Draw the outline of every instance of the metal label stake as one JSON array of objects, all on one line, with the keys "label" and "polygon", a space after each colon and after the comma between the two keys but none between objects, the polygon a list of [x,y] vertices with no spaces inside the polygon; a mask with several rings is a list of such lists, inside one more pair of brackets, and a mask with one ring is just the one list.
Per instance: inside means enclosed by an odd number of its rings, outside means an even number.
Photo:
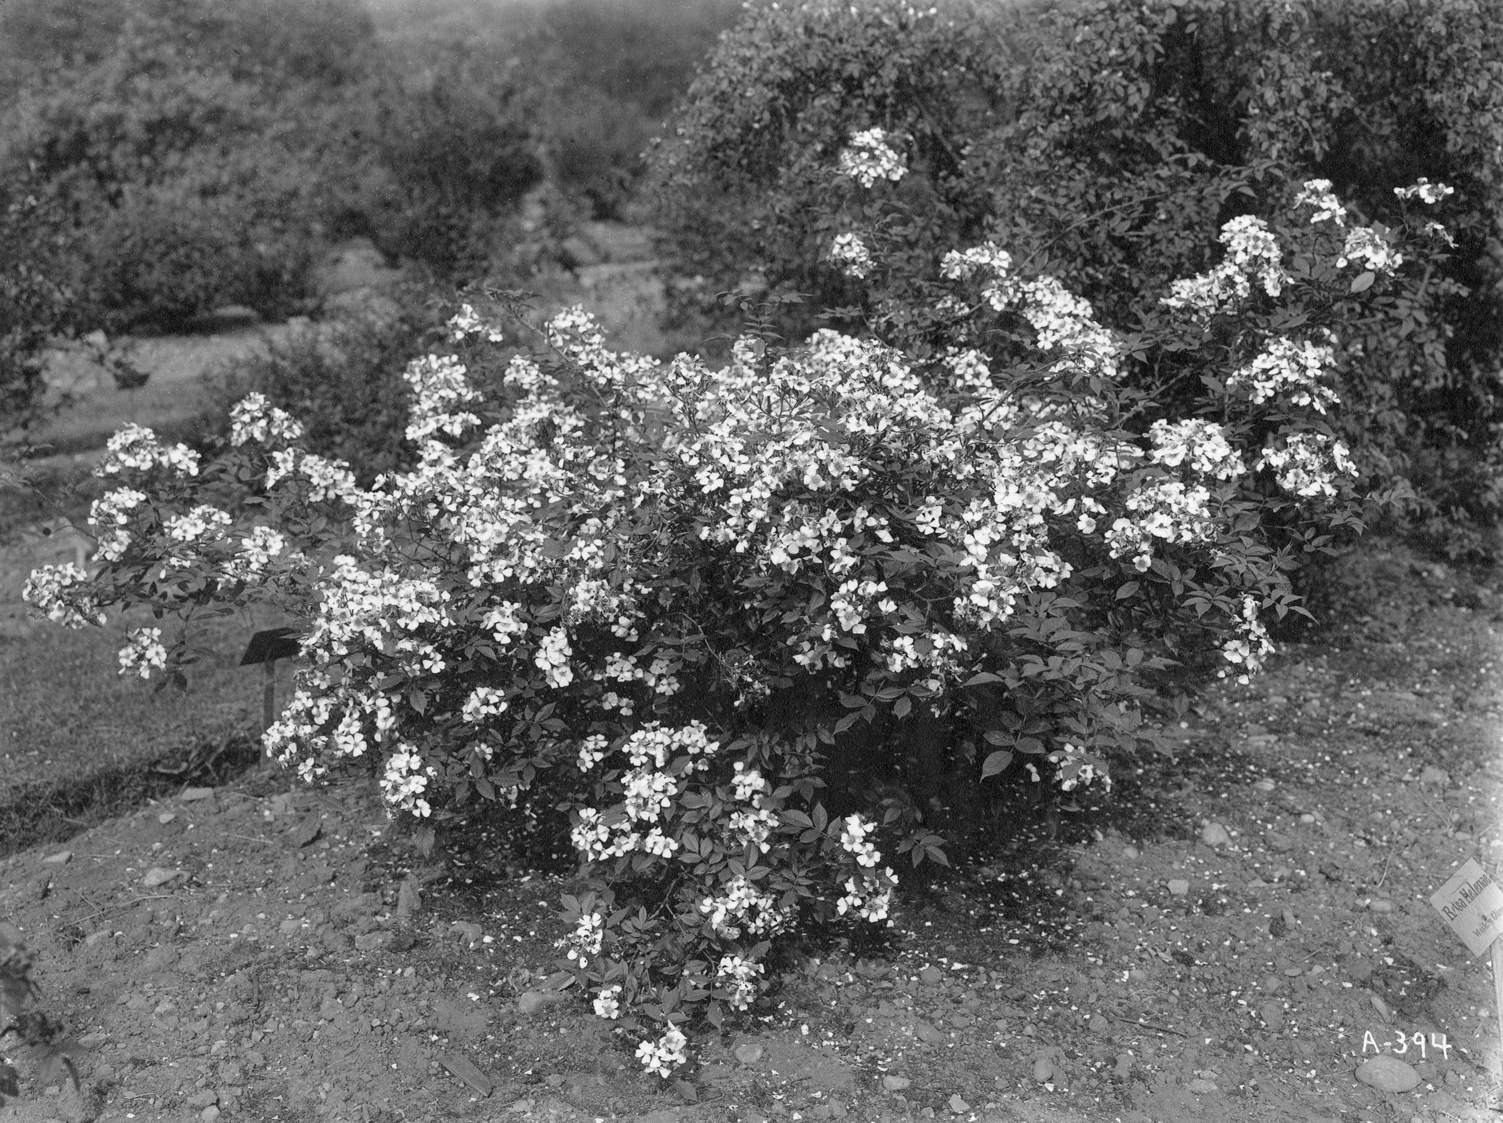
[{"label": "metal label stake", "polygon": [[239,664],[245,666],[259,664],[263,665],[263,719],[261,731],[263,736],[273,722],[275,714],[276,664],[279,659],[296,657],[301,649],[300,641],[294,636],[295,629],[288,626],[264,630],[253,634]]}]

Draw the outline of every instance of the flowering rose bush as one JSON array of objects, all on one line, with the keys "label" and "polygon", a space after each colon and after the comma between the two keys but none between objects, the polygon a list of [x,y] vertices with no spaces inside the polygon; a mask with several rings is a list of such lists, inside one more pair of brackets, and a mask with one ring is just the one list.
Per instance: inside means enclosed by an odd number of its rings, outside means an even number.
[{"label": "flowering rose bush", "polygon": [[[1294,608],[1287,572],[1355,514],[1360,481],[1330,421],[1342,404],[1327,338],[1348,298],[1380,293],[1416,251],[1391,232],[1336,222],[1328,184],[1308,183],[1278,224],[1247,216],[1224,225],[1222,262],[1172,287],[1152,335],[1119,336],[1057,278],[1023,271],[1004,247],[988,242],[947,253],[912,307],[876,300],[866,335],[822,331],[782,353],[746,337],[719,372],[685,355],[667,363],[610,351],[587,315],[567,311],[542,328],[543,347],[507,361],[498,399],[487,402],[467,376],[502,347],[499,327],[466,305],[448,324],[453,351],[409,363],[411,468],[360,486],[347,466],[305,450],[300,422],[255,394],[236,405],[223,454],[206,459],[133,426],[118,433],[97,473],[115,486],[93,504],[97,572],[52,566],[33,574],[26,596],[55,621],[99,623],[115,605],[198,612],[265,597],[306,620],[294,695],[265,737],[268,750],[310,780],[351,761],[375,771],[393,814],[440,823],[477,797],[514,806],[563,799],[587,889],[566,899],[565,964],[598,1013],[644,1036],[638,1057],[663,1075],[685,1060],[684,1023],[747,1009],[762,990],[771,946],[807,923],[882,924],[898,878],[883,854],[947,860],[928,797],[999,775],[1069,788],[1110,781],[1110,758],[1139,744],[1141,708],[1168,666],[1246,678],[1271,650],[1264,617]],[[866,132],[831,160],[827,174],[877,192],[903,171],[882,133]],[[173,669],[181,645],[143,628],[121,650],[122,673]],[[1162,366],[1196,393],[1151,399],[1132,384],[1142,364]],[[881,226],[859,232],[876,279],[886,267]]]}]

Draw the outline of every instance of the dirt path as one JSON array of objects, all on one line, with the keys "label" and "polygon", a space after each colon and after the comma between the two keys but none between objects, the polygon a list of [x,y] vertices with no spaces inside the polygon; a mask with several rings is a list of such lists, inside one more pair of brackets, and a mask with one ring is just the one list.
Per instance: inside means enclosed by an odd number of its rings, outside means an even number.
[{"label": "dirt path", "polygon": [[[49,353],[45,378],[54,393],[70,395],[73,403],[33,434],[32,442],[52,446],[65,456],[100,447],[125,420],[167,430],[192,423],[210,400],[204,378],[317,325],[304,317],[263,325],[247,309],[228,309],[204,322],[202,330],[189,334],[111,340],[114,350],[148,378],[143,387],[123,391],[88,344],[70,344]],[[694,333],[666,332],[660,326],[666,310],[665,287],[654,252],[653,232],[645,227],[591,221],[568,240],[570,268],[554,263],[525,284],[538,294],[537,309],[549,313],[579,303],[596,316],[615,348],[667,357],[682,349],[693,350],[700,341]],[[417,275],[413,268],[389,268],[367,239],[353,239],[329,250],[315,273],[326,324],[348,315],[393,314],[399,309],[395,296]]]},{"label": "dirt path", "polygon": [[[659,1087],[577,998],[548,992],[559,880],[525,872],[499,856],[495,838],[463,839],[444,865],[423,865],[389,829],[368,781],[292,790],[281,775],[216,791],[198,790],[80,835],[61,853],[29,852],[4,863],[0,913],[16,920],[34,947],[48,1001],[91,1046],[84,1092],[31,1086],[0,1120],[395,1120],[639,1118],[643,1123],[804,1118],[1177,1122],[1211,1119],[1434,1122],[1491,1119],[1502,1087],[1487,1071],[1500,1060],[1489,972],[1443,926],[1427,899],[1464,857],[1500,865],[1500,596],[1393,555],[1372,565],[1362,617],[1320,646],[1296,646],[1254,687],[1217,690],[1173,737],[1176,754],[1124,771],[1110,804],[1020,825],[987,864],[898,912],[892,945],[861,960],[835,950],[793,972],[774,1002],[723,1037],[703,1036],[702,1064],[682,1087]],[[1423,1033],[1401,1058],[1420,1079],[1412,1092],[1381,1092],[1354,1080],[1366,1034],[1389,1051]]]},{"label": "dirt path", "polygon": [[[111,432],[127,419],[158,428],[191,423],[210,399],[204,391],[205,378],[315,325],[307,317],[295,317],[285,322],[261,323],[249,309],[229,308],[206,318],[190,334],[119,338],[108,341],[111,351],[148,378],[143,386],[133,390],[118,389],[114,375],[100,362],[98,348],[88,340],[59,347],[49,354],[44,377],[54,392],[69,395],[73,400],[66,410],[39,431],[36,440],[69,452],[103,445]],[[331,248],[315,271],[315,283],[327,317],[395,309],[390,293],[404,284],[409,273],[386,266],[377,250],[365,239],[355,239]],[[99,347],[106,342],[99,333]]]}]

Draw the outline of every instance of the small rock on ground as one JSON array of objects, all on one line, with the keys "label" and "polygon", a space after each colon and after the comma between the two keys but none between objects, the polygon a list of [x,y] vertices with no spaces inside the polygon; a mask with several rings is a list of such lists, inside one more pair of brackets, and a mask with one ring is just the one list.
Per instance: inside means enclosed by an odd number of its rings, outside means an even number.
[{"label": "small rock on ground", "polygon": [[1232,841],[1229,831],[1221,824],[1212,822],[1206,824],[1200,833],[1200,840],[1210,846],[1216,847],[1230,845]]},{"label": "small rock on ground", "polygon": [[524,1015],[530,1015],[546,1005],[559,1001],[560,997],[559,993],[532,990],[524,993],[517,998],[517,1010]]},{"label": "small rock on ground", "polygon": [[1450,777],[1448,772],[1442,769],[1432,765],[1425,767],[1419,778],[1420,786],[1433,786],[1441,788],[1446,788],[1450,786]]},{"label": "small rock on ground", "polygon": [[1357,1068],[1355,1076],[1360,1083],[1384,1092],[1401,1093],[1410,1091],[1420,1083],[1420,1076],[1414,1068],[1406,1063],[1386,1054],[1381,1054],[1368,1060]]},{"label": "small rock on ground", "polygon": [[409,875],[399,885],[396,913],[399,918],[408,919],[415,915],[421,908],[422,896],[416,879]]},{"label": "small rock on ground", "polygon": [[484,933],[482,927],[477,923],[459,920],[451,925],[449,931],[450,935],[458,935],[462,941],[472,946],[479,944],[482,940]]},{"label": "small rock on ground", "polygon": [[439,1059],[442,1066],[455,1076],[462,1080],[482,1097],[489,1097],[493,1088],[493,1082],[476,1066],[464,1057],[451,1054],[441,1054]]}]

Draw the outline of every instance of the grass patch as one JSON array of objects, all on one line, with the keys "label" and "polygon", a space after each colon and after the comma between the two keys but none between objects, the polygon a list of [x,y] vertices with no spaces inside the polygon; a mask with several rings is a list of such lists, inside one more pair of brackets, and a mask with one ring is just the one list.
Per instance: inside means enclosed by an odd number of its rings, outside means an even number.
[{"label": "grass patch", "polygon": [[190,783],[217,784],[254,766],[259,759],[258,729],[261,685],[259,670],[236,665],[253,626],[240,621],[220,621],[204,629],[204,649],[187,691],[154,690],[154,684],[118,674],[116,655],[120,640],[112,629],[69,630],[43,623],[26,637],[0,637],[0,677],[9,687],[0,699],[0,755],[5,763],[5,781],[0,786],[0,855],[40,842],[56,841]]},{"label": "grass patch", "polygon": [[80,774],[136,761],[153,761],[172,751],[186,751],[236,729],[252,729],[259,686],[256,670],[235,668],[228,652],[204,656],[189,692],[152,689],[157,684],[119,675],[116,654],[122,640],[112,630],[92,629],[73,631],[45,623],[26,638],[0,640],[0,674],[10,686],[0,704],[0,733],[8,765],[4,786],[24,785],[58,774]]}]

